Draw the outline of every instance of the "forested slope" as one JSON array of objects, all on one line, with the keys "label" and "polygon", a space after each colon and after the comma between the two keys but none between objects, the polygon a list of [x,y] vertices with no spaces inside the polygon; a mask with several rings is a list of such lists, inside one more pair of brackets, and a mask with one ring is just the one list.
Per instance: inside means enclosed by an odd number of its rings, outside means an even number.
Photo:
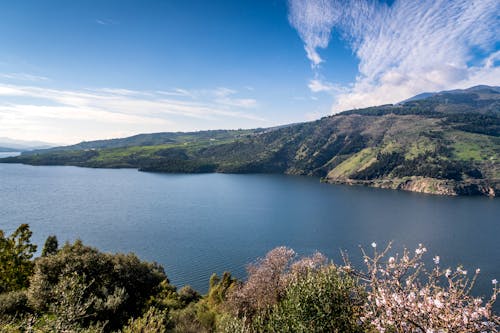
[{"label": "forested slope", "polygon": [[500,191],[500,87],[477,86],[470,89],[436,93],[421,99],[414,99],[403,103],[348,111],[315,121],[267,129],[251,130],[145,134],[123,139],[84,142],[77,145],[33,152],[16,157],[0,160],[4,162],[40,165],[72,165],[90,167],[123,168],[137,168],[143,171],[172,172],[278,173],[319,176],[327,182],[365,185],[430,193],[454,195],[461,194],[482,194],[496,196]]}]

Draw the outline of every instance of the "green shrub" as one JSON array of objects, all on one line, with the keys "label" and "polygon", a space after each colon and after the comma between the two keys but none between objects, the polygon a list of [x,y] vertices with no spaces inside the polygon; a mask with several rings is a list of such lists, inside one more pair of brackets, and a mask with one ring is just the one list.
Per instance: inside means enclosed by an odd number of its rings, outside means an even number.
[{"label": "green shrub", "polygon": [[210,277],[209,284],[209,289],[208,293],[206,297],[208,305],[213,308],[217,308],[226,300],[226,296],[235,288],[237,284],[237,280],[231,276],[230,272],[224,272],[221,279],[216,275],[218,274],[214,274]]},{"label": "green shrub", "polygon": [[195,290],[190,286],[189,285],[183,287],[178,291],[179,299],[184,305],[187,305],[193,302],[196,302],[201,299],[201,295]]},{"label": "green shrub", "polygon": [[29,310],[27,303],[27,297],[25,289],[20,291],[14,291],[0,294],[0,316],[9,315],[14,315],[21,314]]},{"label": "green shrub", "polygon": [[277,332],[333,332],[346,333],[363,331],[359,324],[361,315],[361,309],[364,303],[363,290],[354,280],[345,274],[340,272],[332,265],[316,272],[313,271],[293,282],[287,287],[285,297],[271,312],[268,319],[265,315],[254,320],[256,331]]},{"label": "green shrub", "polygon": [[76,241],[73,245],[67,244],[55,254],[37,259],[34,271],[28,291],[28,300],[30,305],[39,312],[50,312],[62,315],[56,310],[63,308],[72,302],[77,309],[83,307],[85,312],[78,314],[78,322],[85,324],[98,321],[107,322],[110,328],[119,328],[131,317],[140,315],[147,302],[158,290],[162,281],[166,281],[166,277],[161,267],[155,264],[140,261],[134,254],[110,254],[102,253],[93,248],[85,246],[80,241]]},{"label": "green shrub", "polygon": [[197,303],[191,303],[186,307],[172,312],[172,317],[175,327],[172,332],[179,333],[204,333],[213,332],[215,325],[215,313],[210,310],[204,301],[201,301]]},{"label": "green shrub", "polygon": [[128,325],[123,328],[122,333],[140,333],[159,332],[157,333],[167,332],[168,329],[172,328],[172,323],[166,310],[161,310],[154,307],[150,307],[146,313],[142,316],[138,318],[134,319],[130,319]]}]

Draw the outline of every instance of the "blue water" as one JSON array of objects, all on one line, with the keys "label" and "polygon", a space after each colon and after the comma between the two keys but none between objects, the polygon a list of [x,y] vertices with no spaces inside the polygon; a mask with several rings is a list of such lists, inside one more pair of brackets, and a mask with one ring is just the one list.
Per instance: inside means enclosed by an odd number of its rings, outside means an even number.
[{"label": "blue water", "polygon": [[0,158],[15,156],[17,156],[21,154],[20,152],[0,152]]},{"label": "blue water", "polygon": [[55,234],[61,243],[79,238],[88,244],[110,252],[134,252],[144,259],[161,263],[174,284],[180,286],[189,284],[201,291],[206,291],[210,275],[228,270],[240,277],[245,277],[245,265],[274,247],[284,245],[291,247],[301,254],[310,254],[317,249],[338,262],[340,249],[345,249],[356,262],[360,257],[359,244],[367,247],[374,241],[381,245],[393,240],[395,249],[401,250],[404,245],[413,248],[423,242],[429,250],[428,258],[439,254],[443,266],[462,264],[471,272],[480,266],[481,272],[478,290],[483,294],[490,290],[492,278],[500,279],[500,200],[481,197],[443,197],[387,190],[322,184],[314,178],[273,175],[235,175],[213,174],[191,175],[144,173],[133,170],[115,170],[68,167],[36,167],[21,165],[0,164],[0,228],[10,234],[20,223],[29,223],[34,233],[33,240],[40,248],[48,235]]}]

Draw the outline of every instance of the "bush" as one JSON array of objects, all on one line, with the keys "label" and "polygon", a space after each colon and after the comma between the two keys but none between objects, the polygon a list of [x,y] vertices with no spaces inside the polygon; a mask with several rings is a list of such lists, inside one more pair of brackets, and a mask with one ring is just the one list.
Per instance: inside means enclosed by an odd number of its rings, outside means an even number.
[{"label": "bush", "polygon": [[209,289],[208,293],[206,297],[207,302],[210,307],[216,309],[220,307],[227,299],[227,295],[231,293],[235,289],[237,285],[237,280],[231,276],[230,272],[224,272],[221,279],[216,275],[218,274],[214,274],[210,277],[209,284]]},{"label": "bush", "polygon": [[201,295],[195,290],[190,286],[185,286],[178,291],[179,299],[185,306],[193,302],[196,302],[201,299]]},{"label": "bush", "polygon": [[172,317],[175,327],[171,332],[178,333],[204,333],[213,332],[215,325],[215,313],[210,310],[204,301],[201,301],[197,303],[191,303],[186,307],[172,312]]},{"label": "bush", "polygon": [[27,297],[25,289],[20,291],[14,291],[0,294],[0,316],[9,315],[16,315],[21,314],[29,310],[27,303]]},{"label": "bush", "polygon": [[247,267],[248,274],[248,278],[246,282],[234,288],[229,295],[227,303],[230,312],[239,317],[245,317],[251,319],[255,314],[266,310],[275,305],[283,298],[286,289],[290,282],[302,275],[308,272],[319,268],[326,263],[326,258],[322,255],[318,253],[300,260],[296,260],[296,253],[291,249],[284,247],[277,247],[266,254],[264,258],[258,260]]},{"label": "bush", "polygon": [[138,318],[134,319],[130,319],[128,325],[123,328],[122,333],[140,333],[159,332],[157,333],[167,332],[168,329],[172,327],[172,324],[169,317],[168,312],[164,310],[160,310],[154,307],[150,307],[146,313],[142,316]]},{"label": "bush", "polygon": [[102,253],[93,248],[85,246],[80,241],[76,241],[73,245],[67,244],[55,254],[37,259],[34,271],[28,291],[29,304],[36,310],[40,312],[48,311],[59,315],[63,314],[56,309],[62,310],[71,303],[78,309],[75,319],[80,323],[87,324],[93,321],[109,322],[109,328],[119,328],[131,317],[140,315],[148,299],[157,292],[162,281],[166,281],[166,277],[161,267],[156,264],[141,262],[134,254],[108,254]]},{"label": "bush", "polygon": [[354,280],[331,265],[316,272],[313,271],[291,283],[287,288],[285,297],[273,310],[266,322],[258,326],[256,331],[277,332],[339,332],[346,333],[364,331],[360,325],[361,310],[365,300],[363,290]]}]

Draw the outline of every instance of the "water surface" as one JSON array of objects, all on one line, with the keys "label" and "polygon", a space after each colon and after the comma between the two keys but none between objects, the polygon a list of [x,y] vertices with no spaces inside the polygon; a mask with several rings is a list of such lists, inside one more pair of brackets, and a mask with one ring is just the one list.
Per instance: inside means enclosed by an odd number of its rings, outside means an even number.
[{"label": "water surface", "polygon": [[339,249],[347,249],[353,259],[360,258],[359,245],[367,246],[374,241],[381,245],[392,240],[397,249],[407,246],[413,248],[423,242],[429,250],[429,260],[434,255],[440,255],[442,264],[454,267],[461,262],[471,272],[477,267],[481,268],[480,290],[486,292],[491,288],[491,279],[500,277],[500,248],[498,240],[500,233],[500,200],[481,197],[444,197],[386,190],[322,184],[315,178],[274,175],[236,175],[214,174],[192,175],[144,173],[133,170],[115,170],[68,167],[38,167],[19,165],[0,164],[0,228],[10,234],[20,223],[29,223],[34,232],[33,241],[41,246],[48,235],[55,234],[61,243],[81,238],[85,243],[106,251],[136,252],[141,258],[161,263],[173,283],[179,286],[189,284],[205,292],[212,272],[220,274],[226,269],[243,278],[246,264],[276,246],[285,245],[294,248],[299,254],[309,254],[318,250],[335,260],[339,260]]},{"label": "water surface", "polygon": [[18,156],[22,153],[18,152],[0,152],[0,158],[2,158],[14,156]]}]

